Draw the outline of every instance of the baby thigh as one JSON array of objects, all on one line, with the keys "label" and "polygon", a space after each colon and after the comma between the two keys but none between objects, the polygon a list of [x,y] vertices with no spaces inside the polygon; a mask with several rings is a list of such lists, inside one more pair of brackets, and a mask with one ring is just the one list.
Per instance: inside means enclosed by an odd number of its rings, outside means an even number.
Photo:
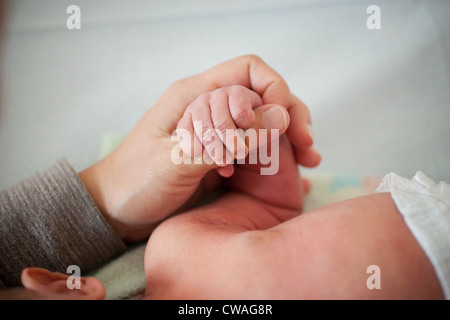
[{"label": "baby thigh", "polygon": [[287,268],[284,273],[292,275],[290,281],[285,286],[296,286],[289,291],[295,294],[297,298],[328,299],[435,299],[444,298],[439,282],[432,266],[425,253],[410,231],[389,193],[381,193],[347,200],[313,210],[272,229],[280,232],[284,249],[284,261],[289,256],[289,264],[284,263],[280,268]]}]

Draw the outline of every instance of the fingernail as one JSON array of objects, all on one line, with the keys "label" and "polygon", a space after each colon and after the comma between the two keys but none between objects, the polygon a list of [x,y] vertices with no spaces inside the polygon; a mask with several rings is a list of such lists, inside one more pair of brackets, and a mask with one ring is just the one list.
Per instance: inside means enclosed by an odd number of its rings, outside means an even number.
[{"label": "fingernail", "polygon": [[262,114],[262,121],[266,129],[278,129],[281,131],[285,129],[287,125],[287,118],[284,110],[279,106],[274,106],[269,109]]}]

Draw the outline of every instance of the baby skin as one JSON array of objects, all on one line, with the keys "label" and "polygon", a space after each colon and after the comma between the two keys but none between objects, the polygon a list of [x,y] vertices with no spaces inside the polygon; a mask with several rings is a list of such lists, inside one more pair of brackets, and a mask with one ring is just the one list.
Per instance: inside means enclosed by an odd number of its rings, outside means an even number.
[{"label": "baby skin", "polygon": [[[151,299],[443,299],[443,293],[433,268],[424,252],[405,223],[389,193],[380,193],[340,202],[301,214],[303,202],[303,189],[310,187],[301,180],[290,140],[284,134],[279,137],[279,148],[270,150],[279,154],[279,169],[276,175],[261,175],[259,169],[262,164],[234,164],[232,169],[223,165],[217,170],[222,170],[221,175],[226,176],[227,193],[211,203],[170,218],[156,228],[147,245],[145,259],[146,287],[146,298]],[[241,96],[247,96],[249,102],[241,108],[248,117],[248,122],[239,122],[231,102],[228,106],[225,99],[208,99],[204,96],[193,102],[192,107],[187,109],[177,126],[194,133],[193,119],[211,119],[208,126],[217,127],[216,116],[223,114],[227,119],[225,128],[251,127],[251,109],[258,107],[259,102],[256,96],[244,90],[240,92]],[[378,266],[380,271],[380,286],[373,290],[367,284],[368,277],[367,268],[372,265]],[[219,95],[227,96],[230,88],[211,93],[208,97]],[[230,147],[223,141],[224,148]],[[235,145],[233,151],[240,147]],[[189,152],[185,145],[183,149]]]}]

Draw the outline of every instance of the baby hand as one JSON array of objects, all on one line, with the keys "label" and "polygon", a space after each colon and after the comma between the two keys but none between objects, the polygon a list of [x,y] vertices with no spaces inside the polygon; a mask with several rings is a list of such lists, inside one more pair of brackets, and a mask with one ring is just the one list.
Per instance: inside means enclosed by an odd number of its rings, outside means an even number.
[{"label": "baby hand", "polygon": [[[194,76],[173,83],[139,121],[121,145],[108,156],[80,173],[80,177],[102,213],[117,233],[127,242],[140,241],[149,235],[155,225],[175,212],[184,211],[209,190],[213,189],[208,178],[218,178],[211,169],[216,168],[222,176],[232,176],[234,169],[232,165],[221,167],[209,165],[190,165],[178,166],[173,157],[180,148],[179,143],[172,140],[172,134],[178,126],[194,133],[194,120],[202,121],[201,138],[205,128],[224,129],[237,127],[245,129],[252,121],[251,129],[279,129],[279,135],[286,132],[295,152],[295,156],[299,164],[306,166],[316,166],[320,160],[320,156],[312,147],[313,141],[308,132],[310,121],[309,111],[305,105],[291,93],[284,79],[257,56],[242,56],[219,65]],[[245,149],[241,141],[236,143],[235,154],[240,157],[240,150]],[[190,148],[183,148],[188,155],[198,156]],[[244,168],[258,170],[258,165],[252,165]],[[242,90],[242,87],[229,85],[242,85],[251,89]],[[201,120],[205,113],[209,122]],[[235,181],[243,181],[237,173]],[[205,110],[197,110],[202,104]],[[253,149],[251,145],[249,151],[251,157]],[[201,148],[210,149],[199,143]],[[216,111],[221,104],[225,106]],[[189,105],[190,112],[185,112]],[[222,100],[218,99],[222,93]]]},{"label": "baby hand", "polygon": [[177,128],[177,135],[180,146],[185,155],[196,161],[203,161],[209,164],[215,164],[219,166],[217,170],[219,174],[225,177],[231,176],[234,171],[232,163],[234,159],[242,159],[246,157],[249,151],[244,138],[242,129],[247,129],[254,123],[255,119],[254,109],[262,105],[262,99],[257,93],[243,86],[234,85],[221,88],[202,94],[188,106],[179,122]]}]

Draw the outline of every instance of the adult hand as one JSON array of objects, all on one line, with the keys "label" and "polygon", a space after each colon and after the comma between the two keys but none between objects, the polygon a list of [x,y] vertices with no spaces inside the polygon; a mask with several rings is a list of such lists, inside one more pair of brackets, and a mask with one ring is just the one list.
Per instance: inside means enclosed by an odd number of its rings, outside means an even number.
[{"label": "adult hand", "polygon": [[313,140],[310,134],[310,115],[305,105],[291,93],[283,78],[259,58],[255,56],[244,56],[226,62],[200,74],[176,82],[168,88],[154,106],[146,113],[121,145],[107,157],[80,173],[80,177],[102,213],[118,234],[127,242],[139,241],[147,237],[156,224],[171,214],[199,198],[203,192],[217,184],[218,176],[213,173],[207,174],[211,167],[186,165],[175,165],[170,157],[177,143],[170,138],[187,106],[202,93],[226,86],[241,85],[253,90],[261,96],[264,105],[271,104],[283,106],[288,110],[290,117],[290,125],[286,132],[293,146],[298,163],[305,166],[316,166],[320,161],[320,155],[312,148]]}]

